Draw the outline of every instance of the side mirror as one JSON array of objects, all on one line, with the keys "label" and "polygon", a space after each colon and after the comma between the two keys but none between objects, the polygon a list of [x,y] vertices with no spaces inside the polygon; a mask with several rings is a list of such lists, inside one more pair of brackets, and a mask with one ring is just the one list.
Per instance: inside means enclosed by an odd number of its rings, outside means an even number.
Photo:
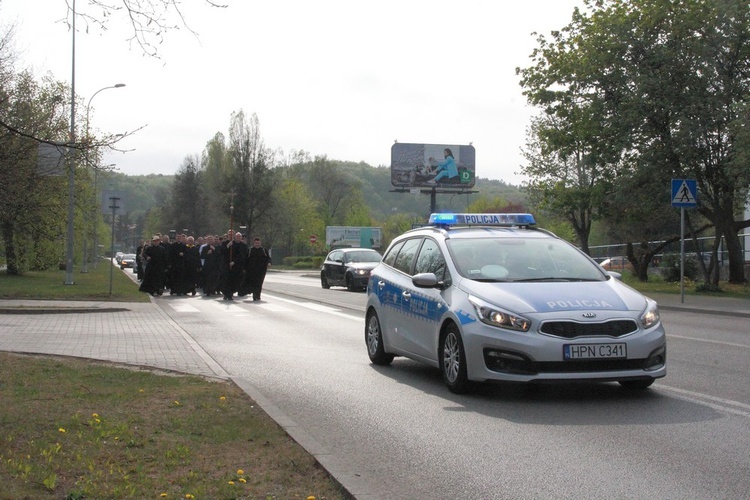
[{"label": "side mirror", "polygon": [[614,271],[607,271],[607,274],[611,277],[616,279],[622,281],[622,274]]},{"label": "side mirror", "polygon": [[434,273],[421,273],[413,276],[412,278],[412,282],[416,287],[421,288],[443,288],[444,284],[443,282],[438,280],[438,279]]}]

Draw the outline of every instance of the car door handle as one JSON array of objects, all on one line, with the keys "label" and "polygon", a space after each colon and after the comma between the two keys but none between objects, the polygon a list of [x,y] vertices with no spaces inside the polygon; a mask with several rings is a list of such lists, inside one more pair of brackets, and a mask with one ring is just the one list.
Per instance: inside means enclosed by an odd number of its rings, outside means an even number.
[{"label": "car door handle", "polygon": [[381,280],[379,280],[377,285],[379,289],[383,289],[385,286],[385,282]]},{"label": "car door handle", "polygon": [[402,297],[407,300],[408,300],[412,297],[411,296],[410,292],[406,291],[405,291],[403,292],[402,293]]}]

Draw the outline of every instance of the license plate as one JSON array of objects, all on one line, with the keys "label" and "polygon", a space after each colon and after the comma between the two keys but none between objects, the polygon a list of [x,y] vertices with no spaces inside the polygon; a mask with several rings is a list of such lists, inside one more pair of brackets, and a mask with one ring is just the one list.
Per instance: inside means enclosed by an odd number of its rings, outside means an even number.
[{"label": "license plate", "polygon": [[565,360],[594,359],[602,359],[627,358],[627,345],[624,343],[609,343],[605,344],[567,344],[563,346],[563,356]]}]

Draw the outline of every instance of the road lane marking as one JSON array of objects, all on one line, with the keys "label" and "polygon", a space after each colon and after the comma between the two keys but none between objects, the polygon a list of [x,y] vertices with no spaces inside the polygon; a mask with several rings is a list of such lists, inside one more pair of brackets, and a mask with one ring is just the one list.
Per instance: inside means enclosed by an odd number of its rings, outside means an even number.
[{"label": "road lane marking", "polygon": [[308,302],[303,302],[286,299],[276,296],[271,296],[264,294],[265,297],[270,297],[276,300],[313,310],[327,314],[347,319],[358,321],[363,321],[363,317],[345,313],[338,309],[316,303]]},{"label": "road lane marking", "polygon": [[707,339],[701,339],[697,338],[671,334],[667,334],[667,337],[671,337],[686,340],[690,340],[700,342],[711,343],[716,344],[733,347],[737,347],[741,348],[750,349],[750,345],[746,345],[734,343],[715,340]]},{"label": "road lane marking", "polygon": [[675,393],[675,397],[694,403],[710,407],[717,410],[745,417],[750,419],[750,405],[735,401],[695,392],[661,384],[658,384],[657,387]]},{"label": "road lane marking", "polygon": [[189,304],[183,303],[170,303],[169,306],[177,312],[184,313],[199,313],[200,311],[199,309]]}]

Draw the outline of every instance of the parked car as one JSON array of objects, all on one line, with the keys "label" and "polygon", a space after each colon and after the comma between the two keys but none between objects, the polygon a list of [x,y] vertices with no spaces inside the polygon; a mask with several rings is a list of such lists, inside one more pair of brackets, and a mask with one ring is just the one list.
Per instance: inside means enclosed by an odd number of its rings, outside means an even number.
[{"label": "parked car", "polygon": [[372,270],[380,261],[382,257],[376,250],[361,248],[344,248],[331,251],[327,256],[321,268],[321,287],[327,289],[333,286],[344,286],[351,291],[366,288]]},{"label": "parked car", "polygon": [[389,365],[396,356],[404,356],[440,369],[448,389],[457,393],[467,392],[474,381],[538,382],[617,381],[625,388],[644,389],[666,374],[666,334],[655,302],[622,283],[615,272],[606,272],[579,249],[551,233],[535,227],[532,214],[434,214],[428,226],[411,230],[394,239],[369,279],[365,317],[365,345],[372,364]]},{"label": "parked car", "polygon": [[608,271],[613,271],[620,272],[626,270],[633,272],[634,268],[632,264],[625,256],[617,256],[608,258],[600,262],[600,266],[604,269]]},{"label": "parked car", "polygon": [[124,254],[120,259],[119,264],[121,269],[130,268],[135,268],[136,262],[136,254]]},{"label": "parked car", "polygon": [[117,252],[115,255],[115,259],[118,265],[119,265],[123,255],[125,255],[125,253],[123,252]]}]

